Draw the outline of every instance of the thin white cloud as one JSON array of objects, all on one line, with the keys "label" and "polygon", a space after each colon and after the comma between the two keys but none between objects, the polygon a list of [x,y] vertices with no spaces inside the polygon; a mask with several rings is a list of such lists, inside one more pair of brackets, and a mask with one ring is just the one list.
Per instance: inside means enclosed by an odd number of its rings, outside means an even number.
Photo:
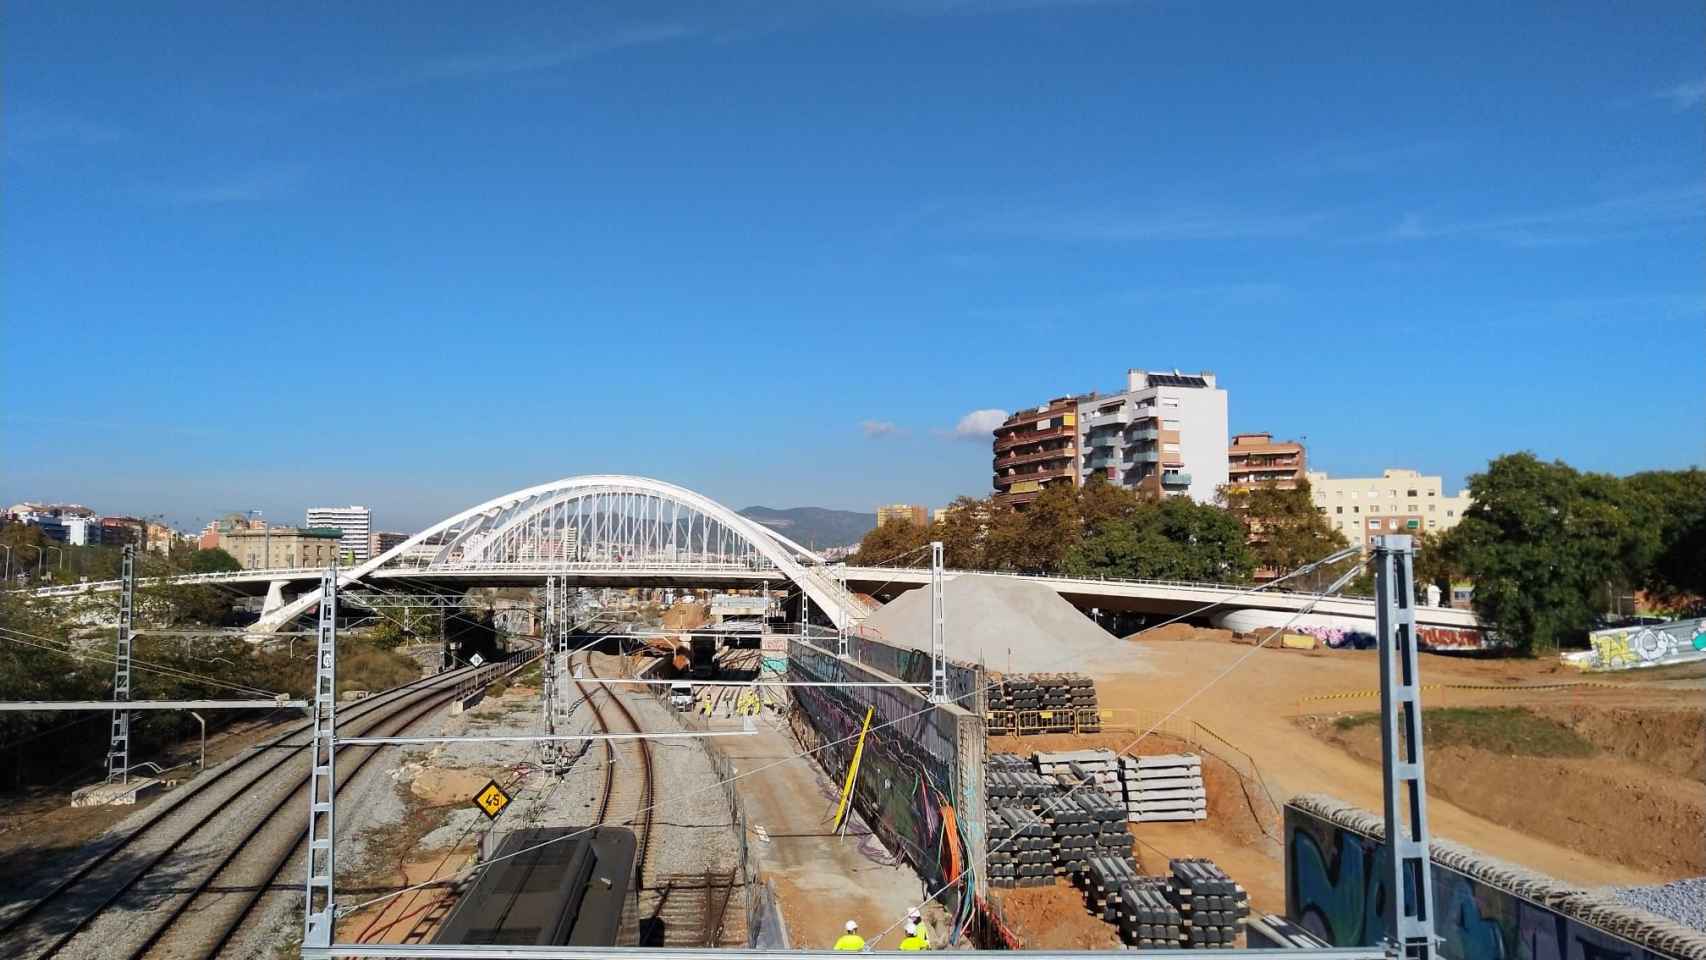
[{"label": "thin white cloud", "polygon": [[623,27],[603,33],[584,35],[566,43],[543,47],[524,47],[501,52],[462,55],[437,59],[424,64],[414,75],[415,80],[447,79],[485,75],[512,74],[553,70],[595,55],[627,48],[668,42],[692,36],[696,31],[680,24],[651,24]]},{"label": "thin white cloud", "polygon": [[867,419],[860,422],[860,426],[865,438],[879,438],[896,435],[903,431],[892,421]]},{"label": "thin white cloud", "polygon": [[1313,233],[1330,217],[1325,211],[1265,212],[1225,208],[1210,203],[1139,210],[1066,210],[1055,208],[1011,209],[972,221],[966,225],[990,232],[1060,240],[1123,241],[1165,240],[1229,240],[1295,238]]},{"label": "thin white cloud", "polygon": [[1648,230],[1699,221],[1705,212],[1706,188],[1692,185],[1621,195],[1583,204],[1491,217],[1453,220],[1432,218],[1416,213],[1407,213],[1389,233],[1388,240],[1426,240],[1470,236],[1488,236],[1520,247],[1593,242],[1627,236]]},{"label": "thin white cloud", "polygon": [[286,193],[299,186],[305,175],[305,167],[294,166],[272,167],[196,184],[153,185],[142,188],[138,193],[145,201],[169,206],[215,206],[264,199]]},{"label": "thin white cloud", "polygon": [[4,132],[8,153],[16,154],[29,150],[53,146],[91,147],[109,144],[123,139],[124,132],[117,126],[72,115],[36,109],[15,110],[4,122]]},{"label": "thin white cloud", "polygon": [[1706,104],[1706,80],[1698,80],[1693,82],[1680,83],[1657,92],[1654,97],[1667,101],[1678,111],[1694,109]]},{"label": "thin white cloud", "polygon": [[954,427],[953,436],[957,439],[981,442],[989,441],[992,433],[1009,415],[1006,410],[987,408],[972,411],[962,417]]}]

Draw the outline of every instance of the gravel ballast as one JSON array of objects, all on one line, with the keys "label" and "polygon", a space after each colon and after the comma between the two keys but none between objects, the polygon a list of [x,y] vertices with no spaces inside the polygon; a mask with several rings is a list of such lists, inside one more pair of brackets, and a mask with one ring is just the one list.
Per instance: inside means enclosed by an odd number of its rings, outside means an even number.
[{"label": "gravel ballast", "polygon": [[1706,877],[1680,880],[1660,885],[1614,888],[1609,892],[1623,903],[1667,918],[1697,931],[1706,932]]}]

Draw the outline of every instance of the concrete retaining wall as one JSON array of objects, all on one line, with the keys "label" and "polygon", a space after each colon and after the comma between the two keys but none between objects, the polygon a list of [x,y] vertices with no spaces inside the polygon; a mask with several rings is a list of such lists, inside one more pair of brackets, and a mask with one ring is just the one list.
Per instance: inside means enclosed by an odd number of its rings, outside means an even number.
[{"label": "concrete retaining wall", "polygon": [[[807,748],[819,748],[814,755],[833,782],[844,780],[867,708],[874,711],[854,795],[855,808],[884,842],[901,854],[933,890],[950,880],[943,805],[951,808],[962,867],[969,866],[975,879],[968,892],[962,883],[948,898],[956,905],[960,893],[979,894],[985,889],[984,761],[986,748],[983,720],[978,715],[950,704],[931,706],[926,697],[912,689],[897,687],[791,687],[795,731]],[[866,665],[841,660],[827,650],[794,640],[789,647],[788,679],[824,682],[897,682],[897,677]]]},{"label": "concrete retaining wall", "polygon": [[[1441,957],[1450,960],[1660,960],[1664,958],[1706,960],[1706,935],[1610,898],[1498,860],[1449,841],[1434,840],[1431,847],[1433,895]],[[1383,940],[1393,900],[1386,881],[1390,864],[1381,817],[1321,794],[1296,796],[1285,805],[1287,917],[1334,946],[1371,946]]]},{"label": "concrete retaining wall", "polygon": [[[849,649],[854,659],[892,676],[910,682],[928,684],[930,680],[930,657],[929,652],[897,645],[855,632],[849,635]],[[947,666],[948,695],[954,704],[981,717],[987,713],[987,677],[983,668],[971,663],[949,660]]]}]

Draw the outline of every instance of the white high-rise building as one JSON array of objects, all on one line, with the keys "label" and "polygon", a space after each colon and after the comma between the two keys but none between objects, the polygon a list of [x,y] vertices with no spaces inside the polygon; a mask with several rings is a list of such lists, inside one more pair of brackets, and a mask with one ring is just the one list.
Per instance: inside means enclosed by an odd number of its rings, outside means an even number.
[{"label": "white high-rise building", "polygon": [[1215,374],[1205,371],[1197,374],[1129,369],[1125,393],[1079,398],[1077,405],[1078,450],[1080,484],[1098,474],[1117,485],[1159,496],[1188,495],[1200,503],[1214,503],[1218,490],[1229,481],[1227,392],[1217,386]]},{"label": "white high-rise building", "polygon": [[340,530],[339,549],[341,554],[352,557],[358,563],[367,560],[370,555],[371,510],[364,506],[308,508],[306,515],[306,526],[310,528],[334,528]]}]

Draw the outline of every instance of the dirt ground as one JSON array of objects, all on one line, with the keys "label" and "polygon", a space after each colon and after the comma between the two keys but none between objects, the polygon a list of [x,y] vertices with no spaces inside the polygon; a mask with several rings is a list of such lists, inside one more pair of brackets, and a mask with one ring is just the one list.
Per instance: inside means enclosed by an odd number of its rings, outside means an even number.
[{"label": "dirt ground", "polygon": [[[1566,683],[1590,679],[1551,660],[1477,659],[1424,655],[1420,665],[1424,706],[1521,705],[1574,721],[1585,737],[1630,763],[1600,781],[1610,793],[1600,802],[1581,802],[1569,815],[1580,821],[1566,834],[1540,826],[1545,817],[1533,812],[1527,787],[1538,781],[1442,750],[1429,755],[1432,834],[1585,886],[1659,883],[1702,872],[1689,857],[1649,860],[1652,838],[1631,836],[1646,832],[1673,846],[1700,845],[1696,802],[1672,796],[1702,786],[1684,780],[1702,768],[1700,724],[1688,718],[1706,702],[1706,685],[1697,680],[1630,681],[1542,690],[1454,689],[1451,684],[1497,687]],[[1378,761],[1322,733],[1333,717],[1378,709],[1378,662],[1374,651],[1259,649],[1222,640],[1225,631],[1201,631],[1198,637],[1170,627],[1166,639],[1136,641],[1134,673],[1096,676],[1101,706],[1160,715],[1173,711],[1203,724],[1252,757],[1277,801],[1299,792],[1324,792],[1371,810],[1380,810],[1381,790]],[[1220,823],[1228,817],[1211,784],[1211,818],[1204,824],[1146,825],[1139,838],[1176,855],[1209,855],[1251,891],[1254,909],[1277,909],[1283,903],[1283,856],[1269,838],[1242,848],[1238,831]],[[1638,798],[1667,809],[1632,824],[1627,810]],[[1229,669],[1225,676],[1204,691],[1203,685]],[[1683,747],[1664,745],[1681,735]]]},{"label": "dirt ground", "polygon": [[[1593,849],[1609,860],[1678,877],[1706,874],[1706,785],[1632,757],[1637,754],[1662,755],[1659,745],[1672,744],[1677,754],[1695,751],[1699,743],[1650,736],[1670,723],[1618,725],[1589,719],[1599,712],[1580,704],[1563,710],[1583,725],[1610,733],[1614,748],[1583,758],[1503,755],[1469,746],[1453,745],[1428,748],[1427,761],[1430,794],[1473,809],[1493,822],[1576,849]],[[1315,732],[1372,767],[1380,763],[1380,734],[1374,723],[1339,731],[1331,724],[1318,724]],[[1700,710],[1664,711],[1677,719],[1692,719],[1696,734],[1701,728]],[[1512,785],[1547,784],[1545,790],[1513,789]],[[1619,707],[1617,713],[1650,719],[1637,711]],[[1640,744],[1638,751],[1616,749],[1633,741]]]}]

